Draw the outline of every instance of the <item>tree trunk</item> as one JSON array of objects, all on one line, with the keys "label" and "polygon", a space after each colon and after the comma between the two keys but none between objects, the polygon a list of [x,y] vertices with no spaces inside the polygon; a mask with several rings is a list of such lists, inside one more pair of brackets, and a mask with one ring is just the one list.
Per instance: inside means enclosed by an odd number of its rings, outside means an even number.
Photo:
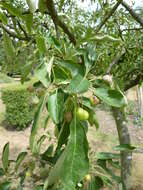
[{"label": "tree trunk", "polygon": [[[130,190],[131,188],[131,179],[132,161],[132,153],[127,151],[121,151],[120,155],[121,165],[121,176],[123,184],[121,189],[123,190],[125,189],[124,186],[126,187],[126,190]],[[127,126],[126,122],[126,118],[124,113],[125,112],[118,108],[114,108],[112,109],[114,118],[115,118],[117,130],[118,132],[120,146],[122,144],[130,144],[130,137]]]},{"label": "tree trunk", "polygon": [[143,115],[143,87],[142,86],[138,86],[137,91],[138,103],[139,111],[139,115],[142,119]]}]

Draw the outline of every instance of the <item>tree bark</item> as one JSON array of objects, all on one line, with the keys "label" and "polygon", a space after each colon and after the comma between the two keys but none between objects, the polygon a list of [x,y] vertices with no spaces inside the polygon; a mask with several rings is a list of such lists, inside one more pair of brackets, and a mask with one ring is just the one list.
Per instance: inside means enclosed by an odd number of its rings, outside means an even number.
[{"label": "tree bark", "polygon": [[138,103],[139,111],[139,115],[142,119],[143,115],[143,87],[142,86],[138,86],[137,89],[137,93]]},{"label": "tree bark", "polygon": [[[126,187],[126,190],[131,190],[131,180],[132,162],[132,153],[128,151],[122,151],[120,152],[121,170],[121,174],[122,184],[123,182],[122,187],[121,189],[123,190],[125,189],[124,186]],[[115,118],[117,130],[118,132],[120,146],[122,144],[131,144],[130,137],[126,122],[126,118],[124,112],[119,108],[112,108],[114,118]]]}]

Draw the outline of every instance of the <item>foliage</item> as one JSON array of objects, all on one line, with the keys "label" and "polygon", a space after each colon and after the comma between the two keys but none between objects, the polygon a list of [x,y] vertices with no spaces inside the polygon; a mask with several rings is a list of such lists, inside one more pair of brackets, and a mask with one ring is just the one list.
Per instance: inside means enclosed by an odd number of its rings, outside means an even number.
[{"label": "foliage", "polygon": [[[99,127],[96,117],[96,106],[90,102],[92,96],[97,96],[101,101],[109,106],[119,108],[123,110],[127,103],[124,95],[124,91],[133,85],[140,83],[142,79],[142,46],[142,34],[137,30],[133,30],[133,35],[130,29],[138,25],[124,9],[120,8],[106,20],[106,16],[112,11],[112,7],[116,4],[116,1],[107,2],[99,1],[90,1],[95,4],[95,11],[81,9],[76,1],[50,0],[46,1],[40,0],[37,9],[28,1],[7,0],[0,2],[2,11],[0,18],[2,22],[1,29],[5,51],[6,60],[8,61],[7,68],[14,73],[14,67],[18,61],[18,57],[25,57],[22,63],[21,70],[22,76],[21,80],[22,84],[33,70],[38,81],[34,85],[37,91],[41,88],[45,89],[35,115],[30,137],[30,147],[32,154],[40,158],[40,162],[46,162],[51,166],[46,180],[43,180],[40,188],[45,189],[74,190],[79,188],[78,183],[82,184],[82,189],[100,189],[100,184],[97,188],[96,183],[111,184],[108,176],[101,177],[93,175],[92,185],[86,183],[84,176],[90,172],[89,168],[88,147],[87,135],[89,124]],[[26,109],[25,120],[20,119],[20,126],[25,125],[31,121],[32,117],[31,110],[29,105],[30,93],[21,88],[20,92],[8,89],[4,101],[7,103],[7,119],[11,122],[11,116],[8,112],[12,108],[8,105],[11,98],[10,94],[12,94],[12,107],[17,107],[15,103],[19,100],[20,109],[16,108],[15,117],[21,115],[22,111]],[[46,128],[41,124],[40,115],[45,108],[47,116],[43,125],[47,124],[49,117],[53,123],[53,127],[58,131],[57,135],[57,143],[54,148],[49,146],[43,154],[40,153],[40,147],[47,135],[45,130],[39,138],[38,131],[41,128]],[[110,173],[117,183],[121,182],[106,166],[106,161],[101,154],[98,160],[99,166]],[[80,106],[85,113],[88,113],[86,117],[78,117],[76,113]],[[112,81],[105,81],[104,75],[108,72],[114,76],[110,77]],[[104,154],[107,160],[111,156],[110,160],[113,158],[111,154]],[[119,58],[117,62],[115,62],[117,54]],[[12,121],[16,125],[17,118]],[[124,54],[118,55],[122,50]],[[27,102],[22,103],[21,98]],[[20,93],[20,99],[16,94]],[[107,22],[103,23],[104,19]],[[110,71],[107,70],[111,67]]]},{"label": "foliage", "polygon": [[28,92],[26,87],[25,86],[17,85],[16,86],[12,85],[11,87],[7,87],[2,90],[2,99],[6,106],[6,112],[5,116],[6,120],[8,123],[8,125],[13,127],[14,128],[22,129],[28,126],[28,124],[30,124],[33,118],[34,110],[33,106],[32,108],[31,100],[34,95],[34,93],[32,93]]}]

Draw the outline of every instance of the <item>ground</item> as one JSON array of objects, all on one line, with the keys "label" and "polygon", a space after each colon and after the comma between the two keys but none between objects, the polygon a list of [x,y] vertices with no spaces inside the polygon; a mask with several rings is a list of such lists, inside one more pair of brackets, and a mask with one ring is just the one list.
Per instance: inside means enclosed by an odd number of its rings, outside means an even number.
[{"label": "ground", "polygon": [[[100,128],[98,131],[93,127],[89,127],[88,137],[90,144],[91,149],[92,149],[97,152],[112,151],[114,146],[118,145],[118,137],[117,135],[116,126],[113,118],[111,112],[102,110],[103,109],[98,109],[97,112],[97,116],[100,124]],[[23,131],[14,131],[6,129],[3,125],[3,123],[5,107],[3,104],[1,98],[0,100],[0,159],[1,161],[1,157],[2,149],[5,144],[5,143],[10,142],[10,152],[11,158],[16,158],[17,154],[22,151],[26,151],[28,149],[29,145],[29,137],[31,128],[30,127],[28,128]],[[142,170],[143,162],[143,154],[138,153],[134,153],[133,156],[133,183],[136,188],[134,189],[143,190],[143,174]],[[141,147],[143,147],[143,129],[139,128],[138,128],[133,124],[131,116],[129,119],[128,126],[129,131],[131,135],[131,138],[132,144]],[[0,84],[0,89],[5,86],[3,85],[5,84]]]}]

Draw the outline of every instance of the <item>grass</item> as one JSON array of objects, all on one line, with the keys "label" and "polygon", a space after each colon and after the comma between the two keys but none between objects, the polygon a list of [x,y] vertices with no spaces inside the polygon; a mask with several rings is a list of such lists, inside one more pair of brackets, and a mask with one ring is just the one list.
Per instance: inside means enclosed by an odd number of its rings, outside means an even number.
[{"label": "grass", "polygon": [[14,82],[14,79],[10,77],[9,77],[5,74],[4,73],[0,73],[0,84],[3,83],[10,83]]},{"label": "grass", "polygon": [[9,88],[9,89],[13,89],[13,87],[18,88],[23,88],[28,87],[28,86],[33,84],[33,83],[37,82],[37,79],[35,78],[30,78],[32,79],[22,84],[21,83],[20,81],[14,81],[10,83],[7,83],[2,86],[2,89]]}]

